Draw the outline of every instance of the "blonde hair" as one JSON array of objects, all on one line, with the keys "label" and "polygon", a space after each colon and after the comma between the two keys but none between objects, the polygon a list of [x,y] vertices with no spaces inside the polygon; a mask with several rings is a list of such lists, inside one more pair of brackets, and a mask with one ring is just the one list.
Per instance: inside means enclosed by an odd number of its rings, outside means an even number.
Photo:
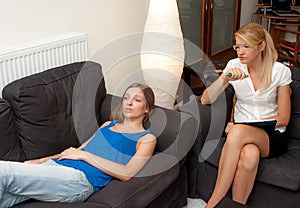
[{"label": "blonde hair", "polygon": [[[155,105],[155,97],[153,92],[151,88],[147,85],[139,83],[134,83],[127,87],[127,88],[123,94],[122,99],[123,102],[123,100],[125,95],[129,88],[139,88],[143,93],[145,97],[147,109],[148,111],[145,115],[143,119],[143,123],[145,123],[149,118],[150,114],[153,109]],[[110,118],[112,120],[117,120],[121,122],[125,121],[124,120],[124,116],[122,106],[122,102],[121,102],[115,110],[111,113]]]},{"label": "blonde hair", "polygon": [[263,91],[263,90],[267,89],[272,81],[272,72],[273,66],[276,61],[278,57],[278,54],[274,45],[274,43],[270,34],[260,25],[256,23],[250,23],[243,26],[235,33],[235,37],[238,37],[248,44],[249,44],[250,47],[254,47],[259,45],[265,42],[266,44],[264,51],[262,53],[262,66],[261,83],[259,89],[259,91]]}]

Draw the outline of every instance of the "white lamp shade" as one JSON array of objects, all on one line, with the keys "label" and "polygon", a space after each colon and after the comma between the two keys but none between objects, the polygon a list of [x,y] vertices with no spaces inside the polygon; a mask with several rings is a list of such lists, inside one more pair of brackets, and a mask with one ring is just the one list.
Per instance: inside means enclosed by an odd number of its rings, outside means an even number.
[{"label": "white lamp shade", "polygon": [[173,108],[175,101],[177,91],[183,70],[185,53],[184,50],[183,37],[179,17],[178,9],[176,0],[150,0],[149,10],[145,26],[141,50],[141,65],[145,83],[152,87],[155,94],[156,101],[156,105],[171,109]]}]

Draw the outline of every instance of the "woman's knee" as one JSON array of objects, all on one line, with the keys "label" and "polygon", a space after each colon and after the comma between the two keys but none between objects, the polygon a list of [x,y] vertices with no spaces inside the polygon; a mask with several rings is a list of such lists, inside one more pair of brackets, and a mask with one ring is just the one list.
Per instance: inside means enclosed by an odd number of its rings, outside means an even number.
[{"label": "woman's knee", "polygon": [[[237,145],[241,147],[241,148],[248,144],[255,144],[259,146],[260,146],[264,145],[264,141],[266,141],[267,139],[267,134],[262,130],[261,129],[246,125],[238,124],[237,124],[232,127],[227,136],[226,142],[231,143],[237,146]],[[265,140],[264,139],[265,136]]]},{"label": "woman's knee", "polygon": [[239,167],[240,168],[242,168],[248,171],[251,171],[256,169],[258,165],[260,157],[260,152],[258,147],[254,144],[246,144],[242,149],[240,154]]},{"label": "woman's knee", "polygon": [[237,124],[233,126],[230,130],[227,136],[227,140],[228,142],[232,142],[236,143],[237,142],[241,142],[245,136],[246,134],[247,136],[247,130],[248,132],[247,127],[249,126]]}]

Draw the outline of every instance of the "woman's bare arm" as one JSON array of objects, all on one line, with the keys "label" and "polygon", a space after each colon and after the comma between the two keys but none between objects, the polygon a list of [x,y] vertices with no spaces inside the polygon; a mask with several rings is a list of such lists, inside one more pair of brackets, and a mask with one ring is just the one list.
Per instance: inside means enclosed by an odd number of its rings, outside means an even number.
[{"label": "woman's bare arm", "polygon": [[69,149],[62,152],[58,159],[65,159],[82,160],[90,164],[104,172],[110,175],[123,181],[127,181],[134,176],[141,170],[151,157],[154,151],[156,143],[156,139],[154,135],[148,134],[142,137],[141,137],[137,145],[137,150],[135,154],[131,159],[126,165],[121,164],[102,158],[90,153],[77,149],[73,148],[69,148]]},{"label": "woman's bare arm", "polygon": [[47,161],[51,159],[57,158],[60,154],[56,154],[54,155],[53,155],[37,159],[24,161],[24,163],[36,164],[40,164]]},{"label": "woman's bare arm", "polygon": [[229,86],[228,79],[229,78],[226,78],[225,74],[222,73],[218,79],[206,89],[204,91],[201,97],[201,103],[205,105],[213,103],[225,89]]},{"label": "woman's bare arm", "polygon": [[273,119],[277,120],[277,122],[276,126],[287,126],[289,122],[291,109],[291,105],[290,94],[291,92],[290,85],[284,85],[286,86],[282,86],[278,87],[278,115],[276,116],[270,117],[266,119]]},{"label": "woman's bare arm", "polygon": [[201,103],[205,105],[208,104],[210,104],[216,101],[216,100],[219,96],[229,85],[229,81],[241,80],[250,76],[246,74],[240,69],[238,68],[230,68],[226,73],[226,74],[230,74],[230,76],[227,76],[223,73],[221,73],[221,74],[217,80],[210,86],[205,90],[204,91],[201,97]]}]

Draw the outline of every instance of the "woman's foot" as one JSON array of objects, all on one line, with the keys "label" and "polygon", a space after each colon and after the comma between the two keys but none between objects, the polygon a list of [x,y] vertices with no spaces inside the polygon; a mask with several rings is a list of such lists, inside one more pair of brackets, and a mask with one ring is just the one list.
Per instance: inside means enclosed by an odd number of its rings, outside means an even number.
[{"label": "woman's foot", "polygon": [[186,208],[205,208],[205,207],[207,204],[203,199],[199,198],[194,199],[190,198],[188,198],[188,206],[187,204]]}]

